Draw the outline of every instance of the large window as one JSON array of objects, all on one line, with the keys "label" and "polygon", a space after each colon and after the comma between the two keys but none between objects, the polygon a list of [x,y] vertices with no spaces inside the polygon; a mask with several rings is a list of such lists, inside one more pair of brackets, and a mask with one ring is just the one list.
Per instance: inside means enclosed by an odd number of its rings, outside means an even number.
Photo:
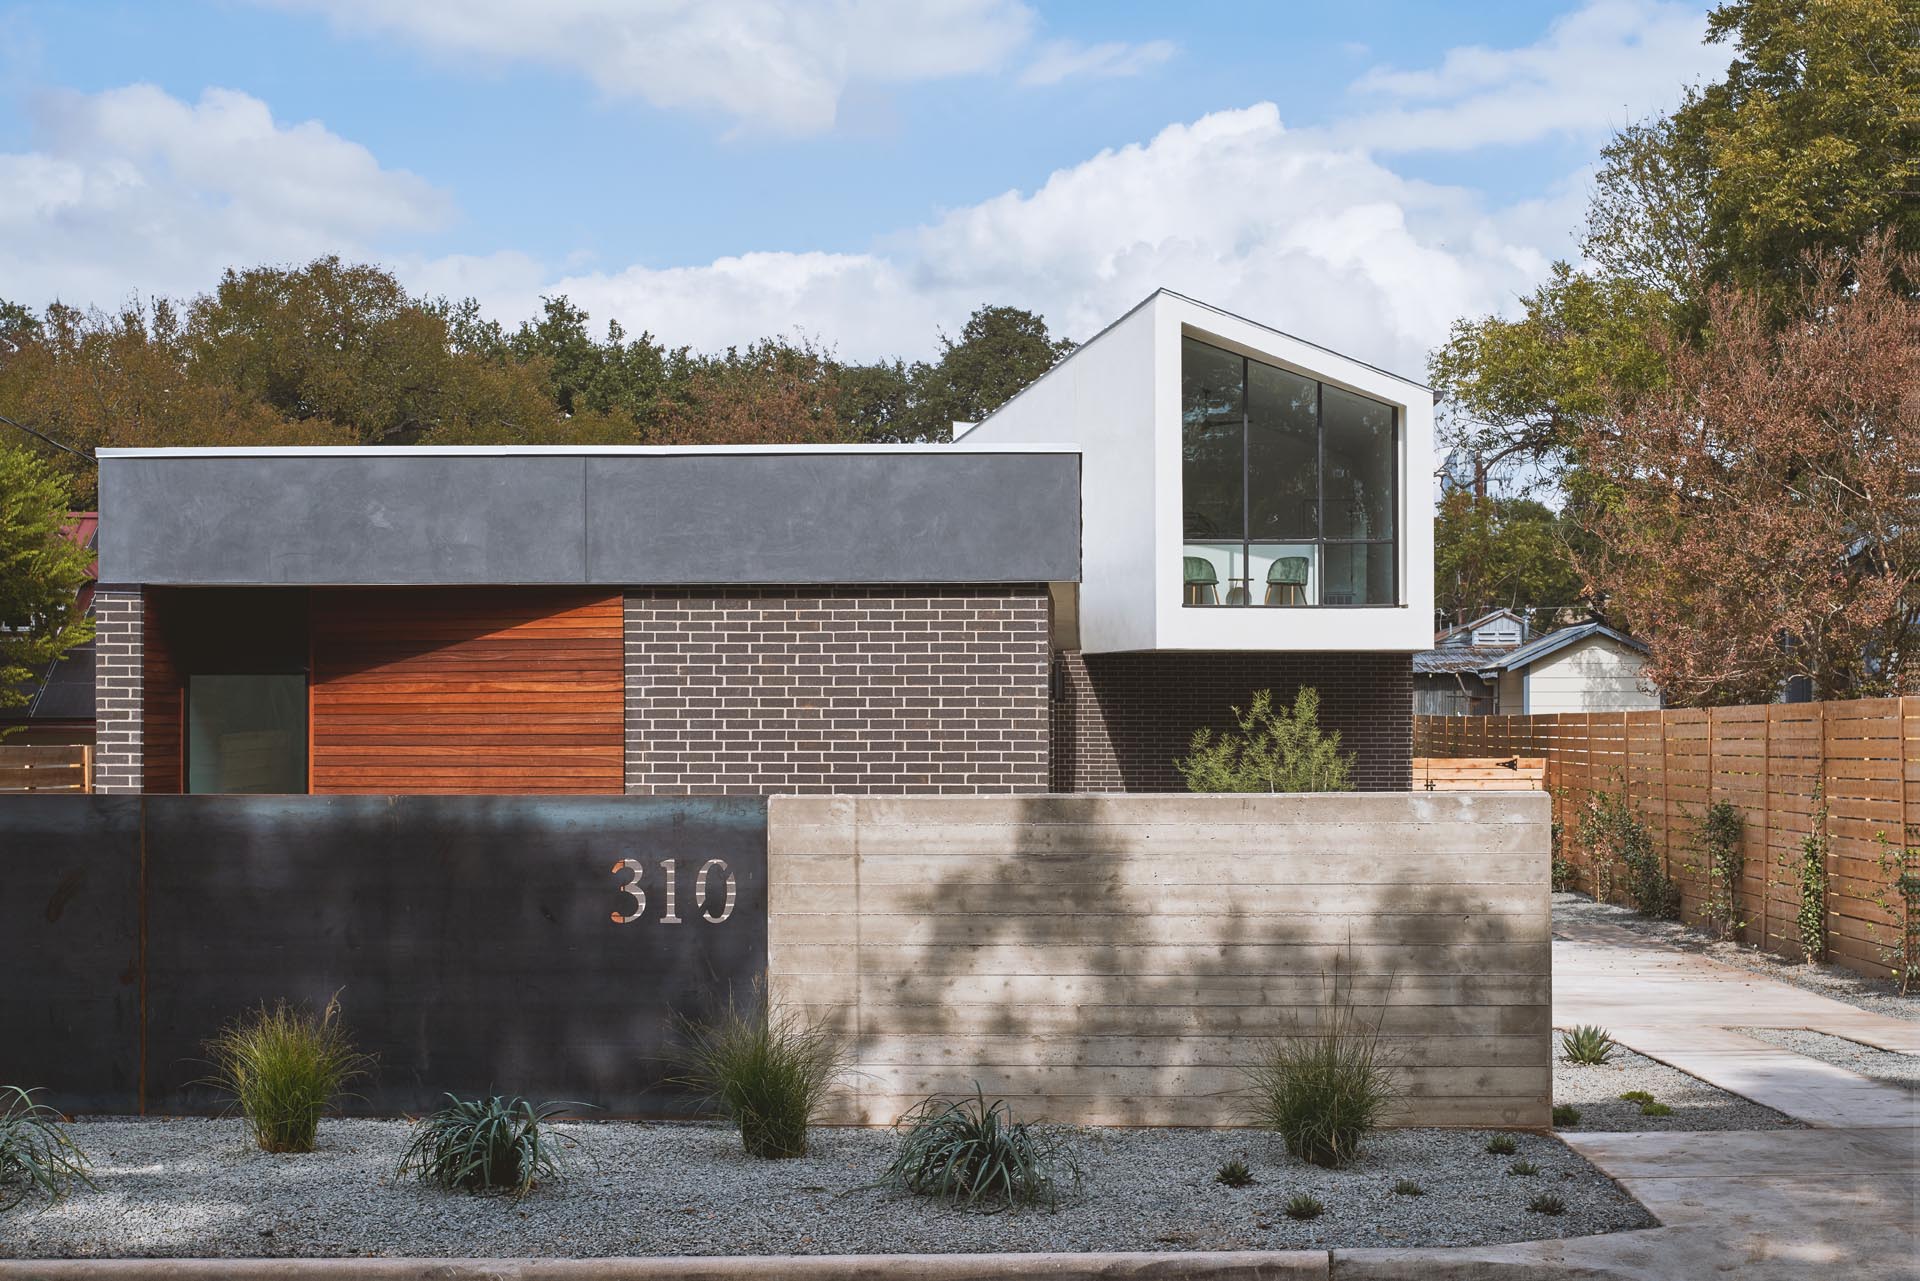
[{"label": "large window", "polygon": [[1391,605],[1397,603],[1396,507],[1397,425],[1394,407],[1189,338],[1183,340],[1183,599],[1188,605],[1275,606]]},{"label": "large window", "polygon": [[307,791],[307,679],[305,674],[194,674],[186,684],[187,793],[302,793]]}]

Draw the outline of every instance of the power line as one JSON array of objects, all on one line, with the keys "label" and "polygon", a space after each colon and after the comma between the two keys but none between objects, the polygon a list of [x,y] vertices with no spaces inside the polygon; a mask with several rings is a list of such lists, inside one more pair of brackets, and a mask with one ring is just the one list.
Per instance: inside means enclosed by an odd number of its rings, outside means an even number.
[{"label": "power line", "polygon": [[0,415],[0,422],[12,426],[37,439],[56,448],[80,458],[97,466],[97,460],[91,455],[81,450],[74,448],[4,415]]}]

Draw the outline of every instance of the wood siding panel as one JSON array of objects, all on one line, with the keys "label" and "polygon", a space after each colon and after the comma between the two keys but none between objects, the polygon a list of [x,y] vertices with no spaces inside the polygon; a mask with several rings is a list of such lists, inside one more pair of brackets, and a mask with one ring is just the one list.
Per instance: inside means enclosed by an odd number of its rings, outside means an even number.
[{"label": "wood siding panel", "polygon": [[312,790],[316,793],[620,793],[624,775],[622,599],[618,593],[509,589],[424,591],[328,590],[313,593]]},{"label": "wood siding panel", "polygon": [[142,735],[142,792],[176,794],[185,791],[183,729],[184,704],[183,683],[168,643],[162,604],[150,593],[144,602],[143,636]]}]

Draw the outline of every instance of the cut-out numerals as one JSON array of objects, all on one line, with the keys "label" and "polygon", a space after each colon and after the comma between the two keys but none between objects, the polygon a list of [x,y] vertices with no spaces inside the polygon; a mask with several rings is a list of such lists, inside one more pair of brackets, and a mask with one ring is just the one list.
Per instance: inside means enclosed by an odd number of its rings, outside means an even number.
[{"label": "cut-out numerals", "polygon": [[[712,924],[726,923],[734,912],[737,896],[736,879],[724,859],[710,858],[701,865],[695,879],[694,892],[702,921]],[[642,860],[622,859],[614,863],[611,870],[615,874],[630,873],[629,879],[618,890],[632,899],[634,907],[630,913],[611,912],[611,921],[619,926],[640,921],[647,910],[647,894],[641,883],[644,872]],[[677,860],[664,858],[660,864],[664,880],[664,909],[659,924],[683,924],[677,912]],[[712,912],[709,896],[710,876],[717,872],[724,877],[722,903],[717,915]]]},{"label": "cut-out numerals", "polygon": [[616,924],[634,923],[643,917],[646,907],[646,894],[640,883],[643,873],[642,865],[637,859],[623,859],[613,863],[612,872],[617,875],[623,871],[629,871],[633,874],[626,884],[620,887],[620,892],[629,895],[634,901],[634,909],[632,913],[624,915],[617,911],[611,913],[611,921]]}]

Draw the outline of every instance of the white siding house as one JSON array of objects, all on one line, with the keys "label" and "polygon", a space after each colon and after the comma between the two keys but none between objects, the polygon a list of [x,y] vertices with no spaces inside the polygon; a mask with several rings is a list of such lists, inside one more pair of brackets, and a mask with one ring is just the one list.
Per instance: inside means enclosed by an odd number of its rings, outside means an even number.
[{"label": "white siding house", "polygon": [[1646,652],[1643,644],[1597,622],[1551,633],[1513,651],[1482,673],[1496,685],[1495,713],[1506,715],[1658,709],[1662,705],[1660,695],[1645,679]]}]

